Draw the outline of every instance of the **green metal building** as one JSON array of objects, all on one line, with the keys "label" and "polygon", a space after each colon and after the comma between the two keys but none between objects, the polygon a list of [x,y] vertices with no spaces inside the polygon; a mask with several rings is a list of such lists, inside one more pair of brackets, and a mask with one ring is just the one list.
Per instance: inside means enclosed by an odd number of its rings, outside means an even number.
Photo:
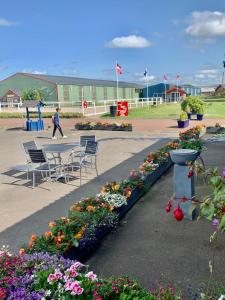
[{"label": "green metal building", "polygon": [[[25,90],[33,89],[40,89],[45,96],[45,102],[78,102],[85,100],[97,102],[101,100],[112,100],[117,99],[117,85],[116,81],[101,80],[81,78],[73,77],[59,76],[25,73],[16,73],[0,82],[0,101],[9,102],[15,102],[20,100],[21,93]],[[132,99],[139,98],[139,94],[142,86],[137,84],[119,81],[118,99]]]}]

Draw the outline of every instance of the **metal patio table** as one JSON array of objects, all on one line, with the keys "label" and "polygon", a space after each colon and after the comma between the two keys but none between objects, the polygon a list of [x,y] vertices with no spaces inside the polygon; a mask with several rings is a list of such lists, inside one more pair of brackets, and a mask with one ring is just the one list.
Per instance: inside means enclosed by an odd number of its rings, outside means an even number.
[{"label": "metal patio table", "polygon": [[[43,149],[45,152],[46,153],[50,153],[52,154],[54,159],[58,159],[59,160],[59,164],[63,167],[64,166],[62,158],[62,154],[69,152],[71,153],[73,150],[74,149],[80,146],[80,144],[78,143],[60,143],[58,144],[45,144],[43,145]],[[66,180],[66,174],[62,172],[61,174],[53,175],[55,180],[57,180],[64,177]]]}]

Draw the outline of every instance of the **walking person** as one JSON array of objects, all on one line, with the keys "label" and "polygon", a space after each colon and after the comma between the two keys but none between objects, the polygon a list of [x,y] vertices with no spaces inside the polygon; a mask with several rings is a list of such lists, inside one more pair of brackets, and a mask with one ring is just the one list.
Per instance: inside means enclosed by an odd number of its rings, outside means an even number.
[{"label": "walking person", "polygon": [[56,108],[56,112],[55,113],[52,117],[52,121],[54,125],[52,139],[57,139],[57,137],[55,135],[57,129],[58,129],[62,137],[62,138],[66,138],[68,137],[64,135],[62,131],[62,129],[59,123],[59,113],[61,110],[60,108]]}]

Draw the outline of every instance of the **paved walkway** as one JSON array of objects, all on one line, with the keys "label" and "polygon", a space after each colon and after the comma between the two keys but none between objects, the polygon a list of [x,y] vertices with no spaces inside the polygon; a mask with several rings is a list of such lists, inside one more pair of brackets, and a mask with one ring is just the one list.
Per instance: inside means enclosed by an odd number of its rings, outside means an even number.
[{"label": "paved walkway", "polygon": [[[34,197],[26,197],[25,203],[31,202],[31,207],[34,207],[33,201],[42,202],[39,210],[34,210],[32,214],[29,214],[20,219],[17,215],[18,221],[7,228],[0,233],[0,246],[4,244],[10,245],[11,249],[16,250],[23,242],[27,242],[30,235],[34,233],[40,234],[47,230],[49,221],[53,220],[61,216],[65,216],[69,208],[74,202],[78,201],[83,197],[93,196],[97,194],[105,183],[116,180],[119,181],[127,177],[130,170],[137,168],[149,151],[155,151],[160,147],[166,143],[167,139],[162,139],[161,141],[157,142],[141,151],[136,154],[130,155],[128,159],[125,159],[117,165],[104,172],[98,178],[95,178],[78,188],[73,188],[68,192],[60,197],[43,205],[45,199],[39,198],[35,195],[35,190],[30,190]],[[21,206],[22,199],[18,198],[20,191],[17,192],[18,188],[15,191],[14,197],[11,200],[5,201],[5,207],[8,207],[8,216],[9,220],[13,218],[9,211],[12,210],[15,214],[17,209],[18,210],[27,214],[27,211],[33,211],[25,205]],[[129,145],[129,140],[125,139],[125,140],[127,146],[126,151],[130,152]],[[52,190],[53,198],[56,197],[56,192]],[[13,203],[17,206],[13,207],[9,203]],[[39,196],[44,194],[42,192]]]},{"label": "paved walkway", "polygon": [[[154,282],[158,281],[175,282],[185,290],[189,283],[198,288],[202,282],[207,280],[209,275],[208,263],[212,256],[212,249],[209,242],[209,236],[215,229],[209,222],[202,220],[198,222],[193,222],[185,220],[179,224],[173,217],[172,214],[167,214],[164,210],[167,202],[173,193],[172,182],[172,169],[169,170],[151,189],[144,197],[139,200],[122,221],[120,226],[106,237],[99,248],[91,258],[87,262],[94,271],[103,276],[109,276],[113,274],[127,274],[135,277],[147,288]],[[225,163],[224,159],[225,143],[221,144],[207,144],[208,149],[203,156],[206,163],[207,167],[217,166],[221,169]],[[218,243],[215,254],[216,265],[215,274],[220,280],[225,279],[224,272],[225,260],[224,249],[225,237],[223,236]],[[199,199],[206,194],[206,188],[200,178],[197,184],[197,193]]]},{"label": "paved walkway", "polygon": [[[181,130],[177,126],[177,121],[174,119],[129,119],[125,120],[121,119],[121,120],[116,119],[117,122],[121,122],[123,121],[128,122],[133,124],[134,131],[143,133],[150,132],[158,133],[163,132],[171,133],[175,132],[179,132]],[[68,129],[73,129],[76,122],[91,120],[92,121],[97,121],[108,122],[110,123],[115,122],[115,120],[111,119],[106,119],[94,117],[82,119],[61,119],[62,127]],[[22,126],[22,122],[21,119],[0,119],[0,128],[17,128]],[[190,127],[201,124],[204,124],[208,126],[213,125],[216,123],[225,124],[225,118],[223,119],[205,119],[202,121],[190,121]],[[48,127],[52,129],[52,124],[50,119],[44,119],[45,126],[46,130]]]}]

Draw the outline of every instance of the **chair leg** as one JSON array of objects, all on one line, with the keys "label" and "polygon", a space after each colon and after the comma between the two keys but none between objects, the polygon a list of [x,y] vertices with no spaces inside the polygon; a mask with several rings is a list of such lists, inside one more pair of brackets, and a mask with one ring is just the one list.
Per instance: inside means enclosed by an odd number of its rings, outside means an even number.
[{"label": "chair leg", "polygon": [[35,171],[33,171],[33,188],[35,188]]},{"label": "chair leg", "polygon": [[95,156],[95,166],[97,177],[99,176],[98,173],[97,164],[97,160]]}]

